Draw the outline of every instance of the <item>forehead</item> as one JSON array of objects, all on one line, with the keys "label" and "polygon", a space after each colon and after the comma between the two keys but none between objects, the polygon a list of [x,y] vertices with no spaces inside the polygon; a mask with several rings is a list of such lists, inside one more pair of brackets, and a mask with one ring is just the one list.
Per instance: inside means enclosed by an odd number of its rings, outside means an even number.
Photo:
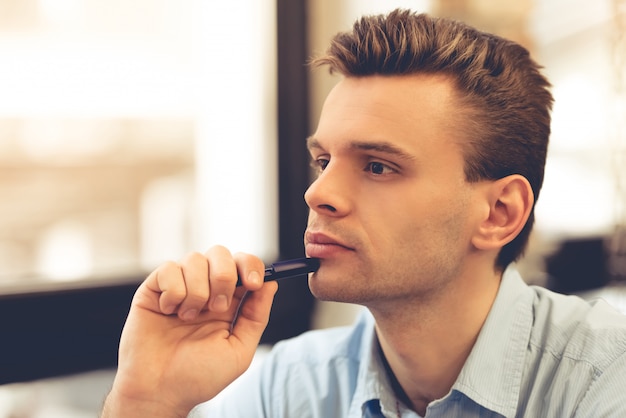
[{"label": "forehead", "polygon": [[453,146],[459,129],[455,112],[458,107],[453,82],[448,78],[440,75],[412,74],[399,76],[384,76],[348,77],[339,82],[328,95],[323,107],[317,130],[309,141],[309,146],[326,147],[343,139],[353,143],[364,143],[373,141],[407,150],[428,145]]}]

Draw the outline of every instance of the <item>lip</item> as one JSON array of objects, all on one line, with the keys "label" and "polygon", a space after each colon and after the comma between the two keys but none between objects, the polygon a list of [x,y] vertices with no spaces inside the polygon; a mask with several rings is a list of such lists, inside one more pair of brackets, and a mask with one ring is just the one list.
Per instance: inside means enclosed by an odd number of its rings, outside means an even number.
[{"label": "lip", "polygon": [[328,258],[338,254],[338,253],[346,251],[354,251],[354,249],[340,240],[330,235],[321,232],[307,231],[305,235],[305,249],[308,257]]}]

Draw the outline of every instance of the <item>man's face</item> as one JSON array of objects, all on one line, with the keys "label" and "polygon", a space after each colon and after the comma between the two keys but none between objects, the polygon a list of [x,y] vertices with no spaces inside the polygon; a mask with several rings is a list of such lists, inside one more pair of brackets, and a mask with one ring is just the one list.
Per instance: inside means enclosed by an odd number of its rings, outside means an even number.
[{"label": "man's face", "polygon": [[408,76],[389,76],[347,77],[332,90],[325,102],[316,133],[309,138],[308,144],[313,161],[320,174],[304,195],[310,211],[305,241],[307,256],[322,258],[322,267],[309,279],[311,290],[318,298],[364,304],[419,295],[423,297],[442,289],[465,270],[466,260],[472,249],[470,238],[475,229],[479,212],[484,209],[477,198],[476,185],[467,183],[463,172],[464,162],[459,144],[463,130],[458,121],[452,82],[442,76],[412,75]]}]

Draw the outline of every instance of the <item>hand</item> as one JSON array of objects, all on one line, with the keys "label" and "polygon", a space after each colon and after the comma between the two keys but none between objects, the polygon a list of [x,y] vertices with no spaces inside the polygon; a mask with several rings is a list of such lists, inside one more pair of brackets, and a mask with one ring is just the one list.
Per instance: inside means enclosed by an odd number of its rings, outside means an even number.
[{"label": "hand", "polygon": [[[277,286],[275,282],[263,283],[264,266],[260,259],[251,255],[237,254],[233,257],[226,248],[217,246],[210,249],[205,255],[192,254],[179,263],[166,263],[153,271],[137,290],[121,337],[118,371],[103,412],[105,417],[162,416],[185,416],[194,406],[215,396],[248,368],[269,318],[269,314]],[[243,286],[235,288],[238,274],[242,278]]]}]

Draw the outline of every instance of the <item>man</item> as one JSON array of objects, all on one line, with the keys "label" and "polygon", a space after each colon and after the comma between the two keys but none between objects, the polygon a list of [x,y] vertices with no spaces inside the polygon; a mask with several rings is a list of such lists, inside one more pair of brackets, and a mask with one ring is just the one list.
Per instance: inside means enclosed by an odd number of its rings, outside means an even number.
[{"label": "man", "polygon": [[[397,10],[386,16],[365,17],[355,24],[353,32],[337,35],[327,54],[314,62],[345,75],[326,99],[316,132],[307,141],[319,175],[304,196],[311,210],[305,240],[307,255],[321,259],[320,269],[309,277],[310,290],[320,299],[357,303],[368,309],[352,328],[311,332],[276,346],[260,368],[245,376],[234,392],[194,409],[192,416],[247,417],[416,417],[504,417],[626,416],[626,319],[603,303],[592,304],[525,285],[512,263],[522,254],[532,226],[534,206],[542,184],[552,101],[547,82],[525,49],[516,44],[455,22]],[[230,253],[219,246],[176,263],[165,264],[150,275],[137,291],[122,336],[118,374],[104,408],[104,417],[184,417],[196,405],[213,398],[248,368],[268,318],[277,283],[262,283],[263,263],[252,255]],[[244,287],[234,287],[239,274]]]}]

